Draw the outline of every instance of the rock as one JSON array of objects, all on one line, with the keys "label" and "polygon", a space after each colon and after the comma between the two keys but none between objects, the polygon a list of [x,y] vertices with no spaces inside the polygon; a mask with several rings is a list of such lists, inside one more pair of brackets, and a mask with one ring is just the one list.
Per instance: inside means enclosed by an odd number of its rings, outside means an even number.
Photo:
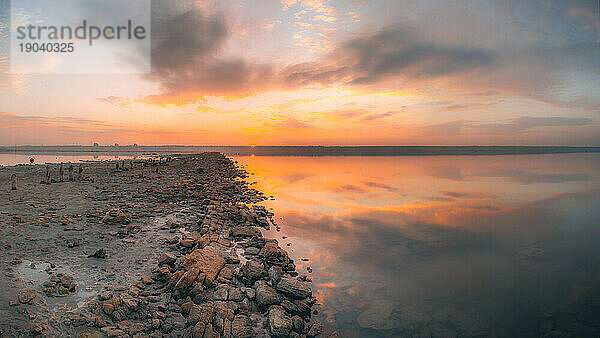
[{"label": "rock", "polygon": [[229,281],[230,280],[233,278],[233,271],[232,269],[228,267],[224,267],[219,274],[219,277],[221,277]]},{"label": "rock", "polygon": [[192,267],[197,267],[202,273],[206,274],[206,278],[212,283],[213,282],[225,263],[225,259],[213,252],[203,249],[196,249],[191,253],[187,256],[183,264],[186,269],[190,269]]},{"label": "rock", "polygon": [[295,332],[299,333],[303,333],[305,325],[305,323],[303,319],[300,316],[296,315],[292,317],[293,329]]},{"label": "rock", "polygon": [[244,252],[247,255],[258,255],[260,251],[260,249],[256,247],[247,247]]},{"label": "rock", "polygon": [[244,294],[239,288],[235,288],[233,287],[229,289],[228,298],[228,300],[238,302],[242,301],[244,298]]},{"label": "rock", "polygon": [[178,243],[182,246],[187,248],[191,248],[196,245],[197,241],[195,239],[189,238],[185,238],[187,239],[183,239]]},{"label": "rock", "polygon": [[323,333],[324,329],[324,325],[318,320],[316,320],[311,323],[311,324],[307,334],[308,337],[315,337]]},{"label": "rock", "polygon": [[278,304],[282,301],[282,296],[277,293],[277,291],[263,282],[259,284],[259,285],[256,289],[256,293],[255,297],[258,305],[262,308],[267,308],[271,305]]},{"label": "rock", "polygon": [[249,317],[241,314],[237,314],[231,324],[231,331],[232,337],[241,338],[248,338],[253,337],[252,323]]},{"label": "rock", "polygon": [[259,254],[268,264],[281,266],[284,270],[289,271],[294,270],[293,264],[286,251],[280,248],[275,241],[267,241]]},{"label": "rock", "polygon": [[268,317],[268,322],[270,330],[272,335],[276,337],[287,337],[290,333],[293,327],[293,323],[291,319],[282,307],[277,305],[273,305],[269,310]]},{"label": "rock", "polygon": [[88,257],[99,258],[103,259],[107,257],[106,250],[104,248],[100,248],[93,254],[88,256]]},{"label": "rock", "polygon": [[273,285],[274,285],[278,284],[281,279],[283,272],[280,266],[272,266],[269,268],[268,275]]},{"label": "rock", "polygon": [[125,335],[125,333],[124,331],[117,328],[118,327],[110,326],[106,326],[102,328],[101,329],[101,330],[106,336],[111,337],[121,337]]},{"label": "rock", "polygon": [[216,300],[226,301],[228,298],[229,287],[226,285],[219,285],[215,291],[213,295]]},{"label": "rock", "polygon": [[162,266],[152,274],[151,278],[157,280],[162,281],[166,281],[170,279],[172,274],[168,266]]},{"label": "rock", "polygon": [[112,314],[114,310],[114,306],[113,304],[109,302],[106,302],[102,304],[102,308],[104,313],[108,315]]},{"label": "rock", "polygon": [[262,249],[264,246],[266,242],[265,238],[261,237],[254,237],[250,239],[250,240],[243,244],[246,247],[254,247],[260,249]]},{"label": "rock", "polygon": [[306,299],[294,302],[295,304],[298,308],[299,314],[304,315],[310,315],[311,311],[312,303],[308,300],[310,299]]},{"label": "rock", "polygon": [[288,299],[284,299],[280,304],[286,311],[287,312],[291,314],[296,314],[300,313],[299,307]]},{"label": "rock", "polygon": [[247,285],[252,285],[256,281],[266,276],[267,274],[262,263],[253,260],[249,260],[242,266],[240,270],[242,274],[242,278],[243,282]]},{"label": "rock", "polygon": [[249,226],[242,226],[238,227],[232,229],[231,235],[236,238],[240,237],[245,238],[258,237],[262,237],[262,233],[261,232],[257,227]]},{"label": "rock", "polygon": [[295,299],[303,299],[312,296],[312,292],[311,288],[309,284],[290,277],[282,277],[275,287],[279,291]]},{"label": "rock", "polygon": [[250,288],[249,288],[247,289],[246,290],[246,295],[247,295],[249,299],[254,299],[256,294],[255,290]]},{"label": "rock", "polygon": [[36,296],[35,292],[33,290],[29,289],[24,289],[19,292],[18,299],[21,304],[27,304],[31,302]]},{"label": "rock", "polygon": [[128,224],[132,221],[119,209],[117,208],[113,208],[108,211],[104,217],[103,216],[102,222],[106,224]]},{"label": "rock", "polygon": [[191,308],[187,320],[189,326],[194,326],[200,322],[204,324],[209,323],[212,319],[213,314],[214,310],[213,307],[206,305],[198,305],[194,304]]},{"label": "rock", "polygon": [[180,279],[176,282],[175,287],[175,289],[181,291],[185,291],[192,286],[198,275],[200,271],[200,269],[196,266],[194,266],[188,270],[184,272]]},{"label": "rock", "polygon": [[179,226],[177,222],[171,219],[168,219],[165,224],[168,228],[173,229],[178,228]]},{"label": "rock", "polygon": [[173,254],[169,252],[163,252],[158,259],[159,265],[172,265],[177,259],[177,257]]}]

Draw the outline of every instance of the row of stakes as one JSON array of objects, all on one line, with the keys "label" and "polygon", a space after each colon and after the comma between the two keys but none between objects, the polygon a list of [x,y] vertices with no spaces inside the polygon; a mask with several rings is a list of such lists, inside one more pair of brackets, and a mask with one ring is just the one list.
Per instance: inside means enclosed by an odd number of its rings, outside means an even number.
[{"label": "row of stakes", "polygon": [[[126,163],[128,163],[130,169],[134,169],[134,161],[130,160],[126,161],[124,160],[122,161],[116,161],[115,166],[116,170],[121,170],[126,169]],[[51,173],[51,165],[46,165],[46,174],[45,179],[42,183],[48,184],[52,184]],[[12,184],[11,186],[11,190],[17,190],[18,184],[18,178],[16,174],[11,174],[11,180]],[[68,181],[74,181],[74,169],[72,164],[70,164],[67,169],[68,173]],[[64,182],[64,165],[61,163],[59,166],[59,182]],[[81,164],[78,168],[78,180],[83,180],[83,167]],[[165,162],[171,162],[171,157],[165,157]],[[163,162],[163,157],[160,157],[159,162]],[[151,158],[149,162],[153,162]]]}]

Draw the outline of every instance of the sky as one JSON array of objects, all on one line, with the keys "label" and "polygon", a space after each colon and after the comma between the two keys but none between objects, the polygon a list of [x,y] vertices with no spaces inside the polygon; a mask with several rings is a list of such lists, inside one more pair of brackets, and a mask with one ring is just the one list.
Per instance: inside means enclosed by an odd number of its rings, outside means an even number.
[{"label": "sky", "polygon": [[0,0],[0,145],[113,144],[250,145],[600,145],[600,2],[596,1],[486,1],[282,0],[222,1],[152,0],[151,71],[147,74],[10,74],[8,45],[10,1]]}]

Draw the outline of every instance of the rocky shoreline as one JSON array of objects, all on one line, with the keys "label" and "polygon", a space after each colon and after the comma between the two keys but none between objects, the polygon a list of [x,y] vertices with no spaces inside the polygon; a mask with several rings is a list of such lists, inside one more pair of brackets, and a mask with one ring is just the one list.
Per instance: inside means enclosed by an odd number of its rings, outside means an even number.
[{"label": "rocky shoreline", "polygon": [[[273,225],[273,214],[256,203],[265,199],[263,194],[249,186],[244,180],[249,175],[221,153],[202,153],[155,160],[115,161],[85,164],[77,178],[56,177],[57,167],[49,169],[54,178],[45,180],[46,166],[4,167],[0,169],[1,198],[8,202],[0,208],[1,277],[0,336],[40,335],[45,336],[118,337],[311,337],[323,335],[323,323],[310,319],[316,300],[313,296],[309,276],[296,273],[294,262],[274,239],[264,238],[260,230]],[[18,187],[11,191],[11,177],[18,177]]]}]

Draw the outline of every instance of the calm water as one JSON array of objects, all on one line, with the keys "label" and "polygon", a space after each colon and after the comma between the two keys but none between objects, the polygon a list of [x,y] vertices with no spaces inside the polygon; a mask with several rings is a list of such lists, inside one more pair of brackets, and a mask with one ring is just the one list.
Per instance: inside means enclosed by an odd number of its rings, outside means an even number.
[{"label": "calm water", "polygon": [[67,162],[78,163],[81,161],[93,161],[116,160],[120,160],[137,158],[141,158],[140,156],[130,155],[95,155],[91,154],[87,155],[75,154],[34,154],[34,155],[15,153],[0,153],[0,166],[9,166],[21,164],[29,164],[32,157],[34,160],[34,164],[54,163]]},{"label": "calm water", "polygon": [[274,209],[282,231],[268,234],[279,239],[281,246],[290,250],[301,271],[312,268],[311,274],[321,307],[320,317],[343,336],[469,335],[536,336],[546,333],[562,335],[569,332],[579,336],[598,336],[600,330],[600,176],[600,154],[566,154],[558,155],[399,157],[236,157],[251,172],[258,188],[277,200],[264,202]]}]

